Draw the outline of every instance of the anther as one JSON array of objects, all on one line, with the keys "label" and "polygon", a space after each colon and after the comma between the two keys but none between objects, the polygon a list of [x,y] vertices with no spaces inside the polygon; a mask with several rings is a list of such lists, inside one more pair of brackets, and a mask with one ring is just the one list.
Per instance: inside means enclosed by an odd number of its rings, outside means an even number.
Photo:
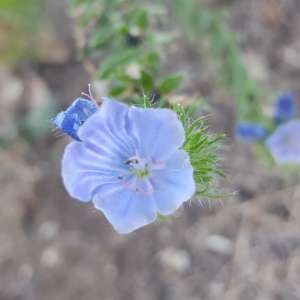
[{"label": "anther", "polygon": [[139,162],[137,158],[130,158],[132,159],[127,159],[129,160],[125,161],[125,164],[129,165],[129,164],[133,163],[134,164],[138,164]]}]

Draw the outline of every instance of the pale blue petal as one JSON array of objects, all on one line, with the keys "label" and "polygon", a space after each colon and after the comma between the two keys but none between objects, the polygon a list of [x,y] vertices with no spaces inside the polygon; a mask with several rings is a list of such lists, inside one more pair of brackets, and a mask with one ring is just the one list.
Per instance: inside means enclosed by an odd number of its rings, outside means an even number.
[{"label": "pale blue petal", "polygon": [[90,150],[82,142],[72,142],[66,147],[62,161],[62,176],[64,184],[67,190],[72,197],[81,201],[86,202],[90,201],[92,199],[95,189],[105,183],[112,182],[118,182],[118,175],[122,174],[127,171],[124,168],[124,164],[113,161],[106,157],[104,157]]},{"label": "pale blue petal", "polygon": [[294,120],[283,124],[278,127],[274,132],[266,141],[266,146],[269,150],[273,157],[275,161],[279,164],[295,163],[300,164],[300,121]]},{"label": "pale blue petal", "polygon": [[168,215],[176,211],[183,203],[191,198],[195,192],[195,184],[193,176],[193,170],[189,160],[188,154],[182,150],[178,150],[173,154],[167,162],[167,165],[165,169],[156,171],[152,173],[151,180],[150,178],[154,191],[154,199],[159,213],[164,215]]},{"label": "pale blue petal", "polygon": [[[146,197],[141,195],[133,191],[126,189],[121,192],[116,189],[115,191],[111,193],[111,188],[109,188],[108,193],[98,193],[98,195],[94,197],[93,201],[96,208],[102,211],[108,220],[113,226],[115,230],[122,234],[129,233],[139,228],[151,223],[155,220],[156,216],[156,210],[154,202],[152,196]],[[103,188],[105,189],[105,185]]]},{"label": "pale blue petal", "polygon": [[180,147],[184,144],[184,130],[182,125],[178,118],[176,113],[169,109],[145,109],[133,107],[129,111],[128,118],[131,125],[129,129],[135,137],[138,144],[138,152],[141,157],[145,157],[159,159],[166,159]]},{"label": "pale blue petal", "polygon": [[125,157],[127,158],[135,155],[135,145],[132,139],[128,134],[126,130],[127,115],[129,110],[128,106],[119,102],[105,98],[99,110],[86,121],[80,128],[78,132],[78,135],[82,141],[90,141],[92,136],[95,143],[96,142],[98,147],[103,148],[107,153],[111,150],[119,156]]}]

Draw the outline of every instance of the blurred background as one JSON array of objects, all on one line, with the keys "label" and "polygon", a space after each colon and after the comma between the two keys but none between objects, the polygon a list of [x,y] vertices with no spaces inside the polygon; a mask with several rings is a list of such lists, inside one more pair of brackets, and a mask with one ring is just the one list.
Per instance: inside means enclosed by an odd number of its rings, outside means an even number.
[{"label": "blurred background", "polygon": [[[250,146],[236,142],[233,133],[239,102],[246,103],[250,111],[258,103],[267,115],[272,97],[282,90],[292,90],[299,94],[300,64],[300,0],[268,0],[138,1],[139,10],[133,22],[126,1],[84,0],[65,1],[57,0],[0,0],[0,241],[0,300],[81,300],[153,300],[236,300],[300,300],[300,188],[297,174],[269,166],[253,152]],[[195,101],[204,98],[211,132],[225,132],[226,136],[220,156],[226,178],[216,182],[217,188],[225,194],[221,199],[195,201],[164,222],[155,223],[129,235],[122,236],[117,234],[103,216],[92,207],[70,199],[62,186],[60,174],[60,159],[68,139],[53,134],[50,118],[69,104],[92,82],[97,96],[108,94],[125,99],[138,92],[135,84],[140,84],[139,80],[171,101]],[[148,60],[132,61],[132,51],[120,59],[120,52],[108,61],[107,56],[118,44],[119,38],[126,34],[126,45],[135,49],[133,55],[150,50]],[[148,73],[178,73],[183,77],[180,87],[178,77],[150,81]],[[117,28],[115,32],[97,29],[100,14],[108,28]]]}]

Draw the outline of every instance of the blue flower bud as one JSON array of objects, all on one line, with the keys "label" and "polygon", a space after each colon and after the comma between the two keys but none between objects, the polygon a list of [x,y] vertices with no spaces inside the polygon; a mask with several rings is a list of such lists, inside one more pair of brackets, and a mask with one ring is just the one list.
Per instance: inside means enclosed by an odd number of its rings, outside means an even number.
[{"label": "blue flower bud", "polygon": [[242,122],[237,125],[235,129],[235,133],[238,138],[244,141],[251,142],[259,140],[263,140],[267,137],[268,133],[266,129],[262,126],[258,124],[254,123],[246,122]]},{"label": "blue flower bud", "polygon": [[79,136],[78,138],[77,132],[79,128],[91,115],[95,113],[98,109],[97,105],[93,102],[89,100],[82,98],[77,98],[66,110],[61,112],[55,117],[51,120],[54,125],[64,133],[68,135],[72,138],[76,140],[80,141]]},{"label": "blue flower bud", "polygon": [[294,117],[296,112],[295,103],[295,94],[292,92],[287,92],[282,94],[277,98],[275,105],[274,120],[274,121],[276,125],[286,122],[290,120]]}]

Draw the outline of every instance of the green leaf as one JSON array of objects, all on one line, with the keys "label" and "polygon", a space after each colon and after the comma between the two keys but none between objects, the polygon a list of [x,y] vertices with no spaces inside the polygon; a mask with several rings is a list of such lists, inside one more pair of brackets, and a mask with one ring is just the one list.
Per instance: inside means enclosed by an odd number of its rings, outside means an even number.
[{"label": "green leaf", "polygon": [[171,75],[165,79],[164,80],[158,87],[158,91],[162,94],[165,94],[170,92],[176,89],[180,84],[183,78],[182,75]]},{"label": "green leaf", "polygon": [[117,27],[117,31],[121,34],[124,35],[128,34],[129,30],[128,26],[127,25],[122,23],[123,24],[121,24]]},{"label": "green leaf", "polygon": [[114,28],[108,27],[104,27],[102,28],[96,29],[92,35],[90,41],[89,39],[88,48],[91,49],[96,49],[103,46],[111,40],[112,40],[115,34],[115,32]]},{"label": "green leaf", "polygon": [[126,65],[132,61],[136,60],[139,56],[139,52],[137,50],[133,49],[126,49],[128,50],[124,50],[116,52],[115,52],[109,56],[104,60],[100,66],[100,68],[96,75],[97,76],[101,78],[106,78],[110,76],[114,71],[119,69],[125,65]]},{"label": "green leaf", "polygon": [[142,87],[146,93],[150,91],[154,88],[154,85],[153,80],[150,74],[144,71],[142,71],[141,76],[140,82]]},{"label": "green leaf", "polygon": [[147,54],[146,54],[142,61],[145,65],[146,66],[150,67],[151,66],[152,68],[156,66],[159,62],[159,56],[157,52],[151,52]]},{"label": "green leaf", "polygon": [[144,10],[139,10],[137,13],[135,22],[136,26],[142,29],[145,29],[148,25],[148,15],[146,11]]},{"label": "green leaf", "polygon": [[113,97],[117,97],[121,95],[126,89],[126,86],[122,85],[115,85],[117,86],[113,86],[109,91],[109,95]]}]

